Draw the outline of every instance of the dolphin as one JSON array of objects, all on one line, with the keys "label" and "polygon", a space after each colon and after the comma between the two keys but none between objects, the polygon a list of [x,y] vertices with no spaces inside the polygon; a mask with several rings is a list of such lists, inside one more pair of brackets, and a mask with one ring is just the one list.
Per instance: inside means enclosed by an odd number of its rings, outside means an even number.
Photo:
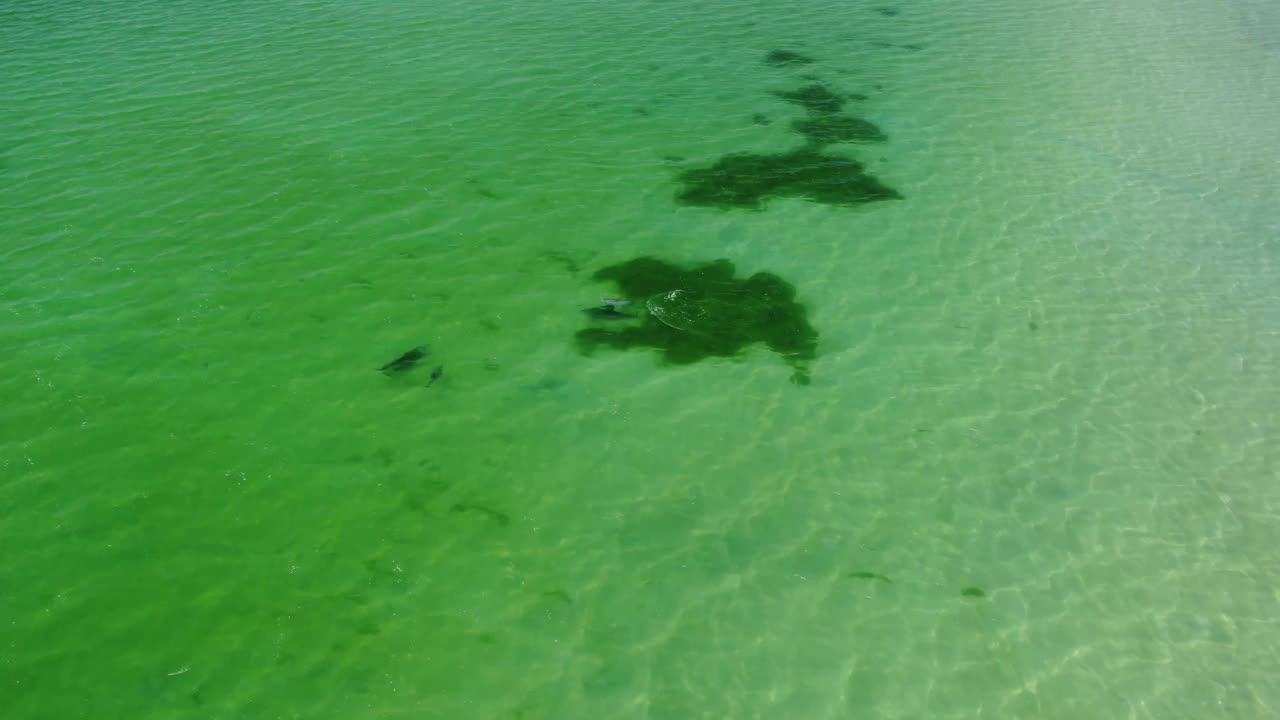
[{"label": "dolphin", "polygon": [[412,368],[416,363],[427,355],[429,351],[427,346],[418,346],[404,353],[394,360],[378,369],[385,374],[390,374],[396,372],[401,372]]},{"label": "dolphin", "polygon": [[637,316],[633,314],[621,312],[612,304],[608,304],[598,307],[588,308],[582,311],[594,320],[624,320],[635,319]]}]

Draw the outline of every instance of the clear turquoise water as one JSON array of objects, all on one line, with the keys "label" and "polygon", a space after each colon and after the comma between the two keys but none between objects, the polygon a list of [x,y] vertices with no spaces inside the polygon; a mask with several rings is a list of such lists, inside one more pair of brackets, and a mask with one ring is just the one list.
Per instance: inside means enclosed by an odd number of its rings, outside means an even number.
[{"label": "clear turquoise water", "polygon": [[[1280,18],[1266,3],[911,3],[889,18],[868,4],[780,3],[51,2],[9,2],[0,13],[0,338],[0,705],[6,718],[1126,718],[1268,718],[1280,707],[1278,367]],[[811,387],[788,384],[789,367],[761,348],[734,359],[663,368],[649,352],[576,352],[581,308],[614,291],[589,279],[597,268],[645,254],[686,263],[727,257],[744,273],[772,271],[794,284],[821,336]],[[769,93],[803,84],[802,73],[868,98],[859,111],[890,134],[887,145],[853,150],[905,199],[849,210],[784,199],[757,213],[677,206],[675,172],[736,151],[775,152],[796,144],[785,125],[801,113]],[[446,375],[428,389],[424,370],[390,379],[373,369],[424,342]],[[761,59],[777,47],[819,58],[805,69],[770,68]]]}]

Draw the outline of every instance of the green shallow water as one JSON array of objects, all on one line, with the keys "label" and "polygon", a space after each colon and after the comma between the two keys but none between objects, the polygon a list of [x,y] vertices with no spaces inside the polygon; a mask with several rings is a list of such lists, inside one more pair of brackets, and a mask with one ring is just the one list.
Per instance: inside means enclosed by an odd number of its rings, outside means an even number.
[{"label": "green shallow water", "polygon": [[[0,706],[10,718],[762,718],[1268,718],[1280,704],[1278,423],[1280,178],[1273,159],[1280,142],[1280,16],[1264,2],[1022,3],[915,3],[884,14],[868,3],[712,3],[116,2],[80,4],[36,0],[0,9],[0,638]],[[655,350],[577,352],[573,335],[590,322],[579,310],[618,292],[591,273],[646,254],[686,265],[728,258],[742,276],[769,271],[791,283],[820,336],[809,387],[792,385],[787,362],[758,346],[735,358],[663,367]],[[805,73],[860,100],[850,110],[881,127],[889,142],[843,149],[904,197],[849,209],[780,198],[758,211],[679,206],[678,173],[735,152],[783,153],[801,142],[787,127],[805,112],[773,94],[806,84]],[[420,343],[433,349],[423,368],[389,378],[374,369]],[[780,47],[816,58],[810,66],[770,67],[763,58]]]}]

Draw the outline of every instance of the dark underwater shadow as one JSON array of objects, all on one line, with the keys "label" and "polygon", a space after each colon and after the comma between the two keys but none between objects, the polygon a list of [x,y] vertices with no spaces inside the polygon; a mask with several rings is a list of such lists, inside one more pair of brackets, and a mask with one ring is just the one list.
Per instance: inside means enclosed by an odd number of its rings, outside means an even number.
[{"label": "dark underwater shadow", "polygon": [[679,177],[684,187],[677,195],[677,201],[683,205],[729,208],[761,209],[767,199],[779,197],[797,197],[816,202],[848,207],[874,202],[902,198],[901,194],[869,174],[862,163],[853,159],[826,154],[810,146],[779,154],[737,153],[724,156],[713,167],[692,169],[682,172]]},{"label": "dark underwater shadow", "polygon": [[575,336],[579,351],[589,356],[601,346],[617,349],[648,348],[660,350],[663,364],[688,365],[711,357],[737,357],[749,346],[759,342],[780,355],[794,370],[792,382],[809,384],[809,363],[815,359],[818,333],[808,322],[805,307],[796,301],[794,286],[773,273],[759,272],[747,278],[736,278],[734,265],[725,259],[685,268],[650,257],[642,257],[604,268],[592,275],[594,280],[614,283],[622,295],[644,305],[646,311],[626,326],[590,327],[578,331]]}]

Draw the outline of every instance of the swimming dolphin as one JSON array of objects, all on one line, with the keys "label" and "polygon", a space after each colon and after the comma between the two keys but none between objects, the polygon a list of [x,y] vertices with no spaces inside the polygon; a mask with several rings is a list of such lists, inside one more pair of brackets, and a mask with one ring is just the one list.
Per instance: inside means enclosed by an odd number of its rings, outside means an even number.
[{"label": "swimming dolphin", "polygon": [[620,312],[613,304],[607,304],[603,306],[588,308],[582,311],[594,320],[625,320],[634,319],[638,316],[628,313]]},{"label": "swimming dolphin", "polygon": [[394,372],[401,372],[409,369],[414,366],[417,362],[426,356],[429,351],[427,346],[418,346],[406,352],[399,357],[378,369],[385,374],[390,374]]}]

